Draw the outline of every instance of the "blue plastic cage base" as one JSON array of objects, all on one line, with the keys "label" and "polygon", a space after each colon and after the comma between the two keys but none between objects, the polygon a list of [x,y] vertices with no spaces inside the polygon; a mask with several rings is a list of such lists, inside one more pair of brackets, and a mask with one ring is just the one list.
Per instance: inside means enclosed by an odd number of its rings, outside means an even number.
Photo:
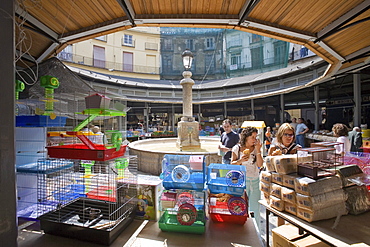
[{"label": "blue plastic cage base", "polygon": [[19,116],[16,116],[16,127],[63,127],[66,125],[66,121],[67,117],[58,116],[54,119],[51,119],[50,116],[46,115],[23,115]]},{"label": "blue plastic cage base", "polygon": [[189,180],[185,182],[176,182],[172,180],[171,175],[166,176],[163,181],[163,187],[166,189],[187,189],[201,191],[204,189],[205,183],[204,174],[201,172],[193,172],[195,173],[191,173]]}]

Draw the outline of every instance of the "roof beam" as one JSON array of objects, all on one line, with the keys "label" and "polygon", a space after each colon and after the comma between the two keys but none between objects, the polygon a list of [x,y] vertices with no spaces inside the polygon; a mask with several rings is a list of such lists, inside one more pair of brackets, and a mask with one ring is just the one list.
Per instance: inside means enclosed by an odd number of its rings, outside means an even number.
[{"label": "roof beam", "polygon": [[18,14],[14,14],[19,18],[22,19],[24,22],[28,24],[29,25],[22,25],[22,27],[28,29],[45,37],[54,42],[59,43],[59,41],[54,38],[47,33],[42,30],[26,19],[24,19],[24,17],[18,15]]},{"label": "roof beam", "polygon": [[348,56],[345,57],[345,61],[342,63],[350,62],[354,60],[362,58],[368,56],[370,56],[370,46],[368,46],[353,53],[348,55]]},{"label": "roof beam", "polygon": [[43,53],[42,55],[38,57],[36,61],[38,62],[38,63],[43,61],[43,59],[44,59],[50,55],[59,44],[57,43],[52,43]]},{"label": "roof beam", "polygon": [[209,19],[181,18],[161,18],[159,19],[136,19],[136,24],[217,24],[236,25],[238,21],[238,19]]},{"label": "roof beam", "polygon": [[238,25],[239,25],[246,20],[246,19],[251,12],[259,2],[261,0],[247,0],[241,10],[239,14],[239,20]]},{"label": "roof beam", "polygon": [[28,53],[24,53],[20,51],[18,49],[16,50],[15,51],[16,56],[22,58],[20,59],[25,59],[26,61],[31,62],[35,64],[36,62],[36,58],[35,58],[31,55]]},{"label": "roof beam", "polygon": [[129,26],[132,24],[125,17],[121,17],[119,18],[113,19],[113,20],[100,23],[99,24],[80,29],[72,32],[65,33],[61,36],[59,40],[63,42],[67,42],[68,41],[73,40],[87,36],[117,28],[119,28],[123,26]]},{"label": "roof beam", "polygon": [[[180,19],[180,18],[176,19],[170,18],[163,18],[159,19],[136,19],[136,25],[149,24],[205,24],[226,25],[233,26],[237,26],[239,21],[238,19],[206,19],[184,18]],[[317,38],[313,35],[305,34],[298,31],[299,30],[286,29],[283,27],[278,27],[270,26],[267,24],[263,24],[251,21],[245,21],[240,25],[248,28],[249,27],[257,28],[262,30],[269,31],[285,35],[302,39],[311,41]]]},{"label": "roof beam", "polygon": [[313,42],[318,42],[326,38],[340,30],[341,27],[361,14],[370,9],[370,0],[365,0],[365,1],[355,7],[327,26],[317,33],[317,39]]},{"label": "roof beam", "polygon": [[129,0],[117,0],[117,1],[125,13],[129,20],[133,26],[136,26],[134,19],[135,19],[135,12]]},{"label": "roof beam", "polygon": [[265,24],[260,23],[253,21],[248,21],[245,21],[239,25],[246,27],[251,27],[261,29],[267,31],[273,32],[289,36],[311,41],[316,39],[317,38],[313,35],[303,33],[298,30],[289,29],[285,27],[283,27],[277,26],[271,23]]},{"label": "roof beam", "polygon": [[19,5],[15,7],[15,13],[21,18],[32,24],[32,25],[36,27],[43,32],[55,40],[59,39],[58,38],[58,34],[45,25],[41,22],[31,15],[26,11],[21,8]]},{"label": "roof beam", "polygon": [[322,41],[320,41],[316,43],[328,52],[333,56],[338,59],[338,60],[342,62],[345,61],[344,57],[343,57],[340,55],[330,47]]}]

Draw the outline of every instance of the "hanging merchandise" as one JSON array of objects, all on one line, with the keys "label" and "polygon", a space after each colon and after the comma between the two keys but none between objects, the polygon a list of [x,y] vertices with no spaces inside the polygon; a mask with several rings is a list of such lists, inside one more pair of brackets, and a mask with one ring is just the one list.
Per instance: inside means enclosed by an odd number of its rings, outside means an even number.
[{"label": "hanging merchandise", "polygon": [[[48,75],[40,76],[40,86],[44,88],[44,98],[40,100],[46,103],[45,104],[44,109],[36,106],[35,113],[37,115],[20,115],[16,116],[16,126],[19,127],[61,127],[65,126],[67,117],[62,116],[58,116],[54,111],[54,103],[58,101],[54,99],[54,90],[60,86],[60,82],[56,77]],[[23,91],[24,87],[21,82],[17,80],[16,83],[16,97],[18,100],[18,94]]]}]

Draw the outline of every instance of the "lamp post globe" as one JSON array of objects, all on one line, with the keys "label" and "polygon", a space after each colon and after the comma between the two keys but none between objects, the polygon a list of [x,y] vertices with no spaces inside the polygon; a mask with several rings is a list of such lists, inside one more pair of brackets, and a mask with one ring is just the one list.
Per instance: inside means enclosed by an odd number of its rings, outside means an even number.
[{"label": "lamp post globe", "polygon": [[185,70],[189,70],[191,67],[193,58],[193,54],[190,50],[186,48],[184,52],[182,53],[182,57],[183,63]]}]

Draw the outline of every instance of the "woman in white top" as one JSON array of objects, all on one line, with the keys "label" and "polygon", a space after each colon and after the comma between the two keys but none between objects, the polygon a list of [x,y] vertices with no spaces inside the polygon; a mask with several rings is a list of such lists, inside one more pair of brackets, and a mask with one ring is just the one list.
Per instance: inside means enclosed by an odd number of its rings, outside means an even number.
[{"label": "woman in white top", "polygon": [[256,220],[259,224],[259,205],[258,200],[260,200],[259,179],[259,169],[263,164],[263,159],[261,154],[261,150],[262,144],[257,138],[258,130],[253,127],[248,127],[243,129],[240,135],[240,139],[239,144],[235,145],[232,149],[232,153],[231,162],[232,165],[241,165],[246,166],[246,192],[248,196],[249,204],[249,211],[255,213]]},{"label": "woman in white top", "polygon": [[350,142],[348,138],[348,130],[347,126],[341,123],[336,123],[338,124],[334,124],[332,128],[333,135],[336,137],[338,137],[336,141],[336,142],[343,143],[343,145],[335,145],[336,153],[339,154],[343,155],[348,152],[350,152],[350,146],[351,146]]}]

